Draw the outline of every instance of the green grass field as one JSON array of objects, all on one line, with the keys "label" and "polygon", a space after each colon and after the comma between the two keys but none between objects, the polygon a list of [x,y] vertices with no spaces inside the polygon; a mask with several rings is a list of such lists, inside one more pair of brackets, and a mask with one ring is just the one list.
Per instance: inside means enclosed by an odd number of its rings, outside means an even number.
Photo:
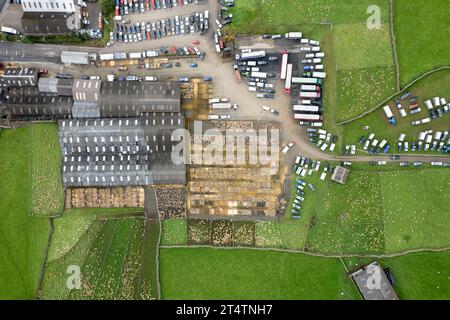
[{"label": "green grass field", "polygon": [[[258,251],[235,249],[202,249],[188,248],[186,249],[161,249],[161,275],[162,295],[164,299],[347,299],[361,299],[355,285],[347,276],[339,259],[314,257],[301,254],[284,253],[269,251]],[[351,272],[376,260],[384,267],[390,267],[397,281],[394,287],[401,300],[424,299],[449,299],[450,295],[449,271],[450,251],[440,253],[421,253],[392,258],[374,259],[344,258],[345,264]]]},{"label": "green grass field", "polygon": [[187,244],[187,222],[185,218],[180,218],[178,219],[168,219],[162,221],[162,230],[161,245],[183,245]]},{"label": "green grass field", "polygon": [[450,65],[450,44],[448,40],[450,37],[450,21],[448,18],[448,5],[447,1],[435,0],[428,1],[422,0],[409,1],[405,0],[394,0],[395,8],[395,29],[401,75],[401,84],[404,86],[423,73],[444,65]]},{"label": "green grass field", "polygon": [[[396,279],[395,289],[400,298],[406,300],[448,300],[450,297],[450,284],[449,280],[450,274],[448,266],[450,262],[450,251],[437,253],[417,253],[399,257],[382,259],[378,260],[383,267],[389,267],[393,273]],[[345,258],[344,260],[347,266],[351,270],[355,270],[364,265],[371,263],[372,259]]]},{"label": "green grass field", "polygon": [[[63,215],[63,217],[55,219],[55,232],[51,247],[52,256],[47,263],[41,295],[41,299],[147,299],[154,298],[150,285],[154,280],[149,278],[148,270],[153,270],[152,265],[153,257],[148,255],[149,247],[146,242],[150,235],[146,236],[145,220],[141,218],[107,219],[98,220],[92,215]],[[82,286],[80,290],[69,290],[66,286],[67,276],[67,268],[72,265],[79,266],[81,271],[81,282]]]},{"label": "green grass field", "polygon": [[0,239],[2,248],[0,252],[0,293],[0,299],[35,299],[39,274],[43,263],[44,253],[49,236],[50,226],[48,219],[32,217],[29,214],[30,183],[30,128],[25,127],[20,129],[8,130],[1,130],[0,135],[0,170],[2,174],[0,185]]},{"label": "green grass field", "polygon": [[317,192],[308,191],[303,207],[304,221],[297,222],[300,234],[304,231],[305,225],[309,228],[306,237],[304,250],[329,253],[393,253],[422,248],[439,248],[448,246],[450,242],[446,228],[447,218],[442,209],[446,207],[450,182],[450,173],[449,169],[400,170],[392,168],[375,171],[369,170],[365,166],[358,168],[354,168],[346,186],[340,186],[330,181],[326,182],[319,182],[317,178],[307,179],[315,184]]},{"label": "green grass field", "polygon": [[352,282],[346,275],[342,265],[338,259],[318,258],[297,254],[290,254],[267,251],[208,249],[161,249],[161,275],[162,295],[163,299],[308,299],[358,299],[359,295]]},{"label": "green grass field", "polygon": [[[375,111],[362,118],[356,120],[344,125],[344,144],[356,144],[363,135],[369,136],[373,131],[379,139],[386,139],[391,145],[395,147],[401,132],[407,135],[407,141],[417,141],[419,132],[429,130],[449,130],[449,115],[444,115],[442,119],[433,120],[430,124],[418,126],[412,126],[410,122],[428,117],[430,116],[424,105],[424,101],[437,96],[445,97],[447,100],[450,99],[450,70],[444,70],[433,74],[418,82],[411,88],[409,89],[414,95],[419,97],[418,105],[423,109],[418,115],[410,115],[405,118],[401,118],[394,99],[388,103],[396,118],[398,123],[396,127],[391,126],[388,122],[382,108]],[[402,103],[408,113],[408,108],[407,101]],[[391,152],[396,153],[396,148],[392,148]],[[358,145],[357,147],[362,151],[362,146]],[[364,130],[366,126],[370,126],[368,130]]]},{"label": "green grass field", "polygon": [[64,206],[64,192],[60,173],[62,156],[59,144],[58,129],[56,124],[53,123],[49,124],[37,124],[30,127],[31,145],[31,201],[31,214],[35,216],[53,217],[61,214]]}]

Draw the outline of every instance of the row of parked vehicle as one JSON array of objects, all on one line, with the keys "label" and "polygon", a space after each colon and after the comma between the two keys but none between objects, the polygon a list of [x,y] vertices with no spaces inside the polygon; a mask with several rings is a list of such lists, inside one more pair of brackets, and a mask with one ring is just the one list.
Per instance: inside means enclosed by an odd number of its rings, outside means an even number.
[{"label": "row of parked vehicle", "polygon": [[363,151],[367,151],[371,154],[377,154],[381,153],[381,152],[385,154],[389,152],[391,148],[391,146],[386,139],[380,139],[376,137],[375,133],[371,133],[368,137],[364,136],[362,136],[358,142],[358,144],[363,145]]},{"label": "row of parked vehicle", "polygon": [[420,132],[416,141],[406,141],[406,134],[401,134],[398,140],[397,149],[398,152],[406,152],[431,151],[435,151],[450,154],[450,142],[449,131],[435,131],[429,130]]},{"label": "row of parked vehicle", "polygon": [[[294,219],[301,219],[301,214],[302,204],[305,200],[305,195],[307,187],[311,192],[316,192],[316,188],[313,183],[308,183],[305,181],[305,177],[312,176],[314,172],[319,172],[321,168],[321,161],[311,160],[305,157],[301,156],[297,156],[293,168],[293,172],[299,177],[296,179],[295,186],[296,195],[292,203],[291,216]],[[324,182],[328,175],[334,168],[329,162],[325,162],[322,172],[320,176],[320,180]]]},{"label": "row of parked vehicle", "polygon": [[[204,3],[205,0],[146,0],[115,0],[116,7],[115,8],[115,16],[120,17],[130,14],[137,14],[144,13],[147,11],[154,10],[175,8],[179,6],[182,6],[190,4],[195,4]],[[119,20],[117,17],[115,20]]]},{"label": "row of parked vehicle", "polygon": [[327,130],[310,127],[306,129],[306,132],[310,142],[315,143],[317,147],[321,149],[323,151],[330,150],[328,151],[334,152],[336,147],[337,139],[337,135],[333,135],[329,132]]},{"label": "row of parked vehicle", "polygon": [[128,25],[124,23],[116,22],[114,32],[111,33],[110,46],[115,42],[113,41],[126,43],[129,42],[137,42],[146,40],[159,39],[167,36],[184,35],[199,33],[203,34],[205,32],[209,29],[209,24],[208,20],[210,12],[206,11],[203,13],[195,13],[189,16],[182,17],[178,16],[161,20],[150,22],[139,22],[134,25]]}]

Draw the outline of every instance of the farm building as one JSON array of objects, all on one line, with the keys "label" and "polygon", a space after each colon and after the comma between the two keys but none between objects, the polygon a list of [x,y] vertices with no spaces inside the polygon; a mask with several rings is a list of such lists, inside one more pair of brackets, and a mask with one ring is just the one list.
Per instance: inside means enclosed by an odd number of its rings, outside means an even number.
[{"label": "farm building", "polygon": [[21,22],[25,35],[60,35],[69,34],[76,31],[76,30],[80,29],[80,24],[79,20],[75,14],[71,14],[60,12],[24,12],[22,17]]},{"label": "farm building", "polygon": [[184,127],[184,117],[182,113],[153,113],[141,118],[120,119],[62,120],[58,122],[60,141],[63,157],[63,182],[66,187],[90,187],[139,186],[162,185],[184,185],[186,181],[186,170],[184,165],[175,165],[171,159],[171,154],[174,147],[178,142],[172,140],[172,131]]},{"label": "farm building", "polygon": [[158,82],[154,83],[144,82],[118,81],[113,82],[104,82],[99,93],[101,97],[99,103],[101,117],[136,117],[140,116],[144,113],[161,112],[181,112],[181,91],[179,82]]},{"label": "farm building", "polygon": [[67,51],[62,51],[61,54],[61,61],[63,64],[70,65],[74,64],[79,65],[89,65],[91,61],[96,61],[97,57],[96,53],[81,52]]},{"label": "farm building", "polygon": [[349,171],[348,169],[343,167],[337,166],[334,171],[331,178],[332,180],[341,184],[345,184],[347,180],[350,173],[350,169]]},{"label": "farm building", "polygon": [[[122,118],[139,117],[149,113],[159,112],[177,113],[181,111],[181,91],[179,82],[160,82],[156,83],[138,82],[103,82],[96,80],[41,78],[37,87],[24,87],[19,90],[12,90],[17,88],[12,88],[9,99],[7,104],[12,116],[51,116],[56,119],[77,118]],[[40,108],[28,108],[27,104],[33,104],[37,95],[47,101],[48,97],[52,97],[57,101],[63,102],[64,106],[60,112],[53,113],[53,108]],[[69,102],[74,105],[67,106]],[[39,114],[42,110],[43,114]]]},{"label": "farm building", "polygon": [[72,93],[74,101],[87,102],[97,102],[99,99],[101,86],[102,84],[101,80],[82,80],[78,79],[73,82]]},{"label": "farm building", "polygon": [[378,262],[373,262],[373,263],[351,274],[351,277],[355,282],[360,292],[365,300],[399,300],[399,298],[387,277],[385,272],[379,264]]},{"label": "farm building", "polygon": [[73,101],[72,97],[63,96],[59,96],[55,94],[43,92],[39,92],[38,87],[29,87],[16,87],[9,90],[8,95],[7,108],[12,117],[36,117],[69,118],[71,115],[71,110]]},{"label": "farm building", "polygon": [[40,78],[38,84],[39,93],[40,92],[57,94],[58,92],[57,88],[58,82],[59,79],[55,78]]},{"label": "farm building", "polygon": [[6,69],[2,78],[3,80],[4,86],[11,87],[36,86],[38,83],[38,78],[39,70],[36,68],[21,68],[8,68]]}]

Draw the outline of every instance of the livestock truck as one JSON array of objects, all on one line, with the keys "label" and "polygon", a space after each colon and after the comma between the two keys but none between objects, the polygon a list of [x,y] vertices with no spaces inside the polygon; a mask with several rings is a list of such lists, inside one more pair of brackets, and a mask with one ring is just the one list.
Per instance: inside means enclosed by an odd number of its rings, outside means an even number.
[{"label": "livestock truck", "polygon": [[293,77],[292,79],[292,83],[297,84],[304,84],[317,85],[321,85],[323,84],[323,80],[322,79],[314,78],[297,77]]},{"label": "livestock truck", "polygon": [[281,74],[280,78],[281,80],[285,80],[286,78],[287,72],[288,58],[289,56],[287,52],[285,52],[284,54],[283,52],[282,61]]},{"label": "livestock truck", "polygon": [[322,120],[322,116],[317,114],[309,114],[299,113],[295,113],[294,115],[294,119],[303,121],[308,122],[318,122]]},{"label": "livestock truck", "polygon": [[264,51],[257,51],[253,52],[248,52],[237,54],[236,55],[236,60],[249,60],[263,58],[266,56],[266,52]]},{"label": "livestock truck", "polygon": [[312,75],[313,78],[325,79],[326,77],[326,73],[324,72],[313,72]]},{"label": "livestock truck", "polygon": [[228,110],[232,109],[236,110],[238,109],[238,105],[237,104],[227,103],[214,103],[211,105],[211,109],[218,110]]},{"label": "livestock truck", "polygon": [[99,60],[102,61],[107,61],[114,60],[115,58],[113,53],[109,54],[100,54],[99,56]]},{"label": "livestock truck", "polygon": [[319,92],[302,92],[304,91],[300,92],[299,96],[302,98],[309,98],[316,99],[321,98],[321,93]]},{"label": "livestock truck", "polygon": [[312,85],[307,85],[303,84],[302,86],[301,84],[301,90],[304,91],[312,91],[319,92],[321,91],[321,87],[320,86]]},{"label": "livestock truck", "polygon": [[251,75],[252,78],[261,78],[266,79],[268,77],[267,74],[268,73],[262,72],[252,72]]},{"label": "livestock truck", "polygon": [[294,40],[298,40],[302,38],[302,33],[300,32],[288,32],[290,33],[286,33],[285,36],[286,39]]},{"label": "livestock truck", "polygon": [[320,113],[321,111],[320,107],[319,106],[311,105],[293,105],[293,110],[294,112],[307,113]]},{"label": "livestock truck", "polygon": [[286,79],[285,86],[285,93],[290,95],[291,94],[292,80],[293,66],[292,64],[288,64],[287,69]]},{"label": "livestock truck", "polygon": [[388,105],[384,107],[383,110],[391,125],[396,126],[397,123],[395,118],[389,106]]}]

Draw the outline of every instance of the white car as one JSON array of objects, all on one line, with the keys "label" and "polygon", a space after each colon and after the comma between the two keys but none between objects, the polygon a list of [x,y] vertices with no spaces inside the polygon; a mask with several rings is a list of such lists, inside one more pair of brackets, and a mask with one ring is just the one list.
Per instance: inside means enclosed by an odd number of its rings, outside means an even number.
[{"label": "white car", "polygon": [[289,142],[291,143],[287,143],[289,144],[285,146],[282,151],[283,154],[287,154],[289,150],[295,146],[295,142]]}]

